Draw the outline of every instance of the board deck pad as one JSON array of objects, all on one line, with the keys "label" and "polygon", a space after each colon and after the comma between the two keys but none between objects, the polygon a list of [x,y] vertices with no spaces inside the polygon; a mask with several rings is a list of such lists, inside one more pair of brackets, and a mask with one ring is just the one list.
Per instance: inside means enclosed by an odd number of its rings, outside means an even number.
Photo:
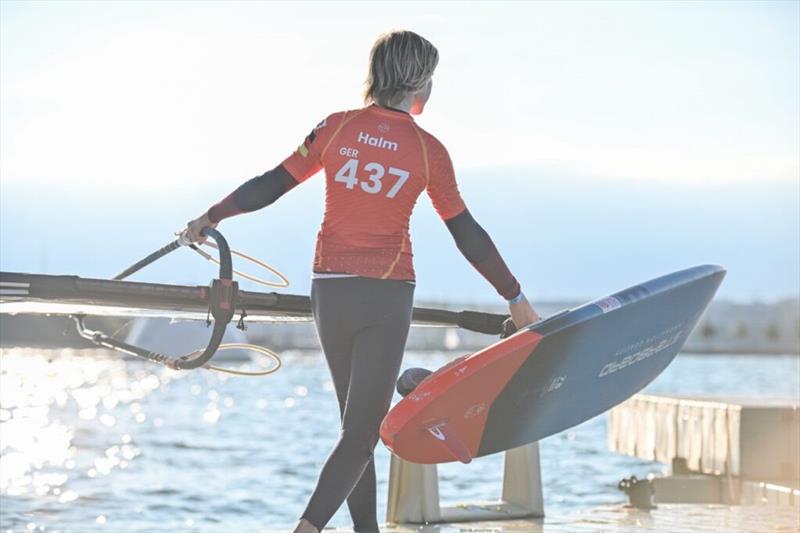
[{"label": "board deck pad", "polygon": [[415,389],[392,408],[381,425],[381,440],[395,454],[408,461],[420,463],[468,462],[472,459],[534,442],[585,421],[622,402],[643,388],[660,374],[676,356],[712,299],[725,275],[725,269],[715,265],[702,265],[660,277],[539,321],[478,352],[456,359],[424,379]]}]

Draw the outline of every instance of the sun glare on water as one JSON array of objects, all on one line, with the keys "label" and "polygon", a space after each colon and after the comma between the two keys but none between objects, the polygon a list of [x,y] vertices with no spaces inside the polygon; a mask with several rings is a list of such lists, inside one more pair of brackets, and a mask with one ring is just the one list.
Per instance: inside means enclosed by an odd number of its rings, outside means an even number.
[{"label": "sun glare on water", "polygon": [[[125,469],[140,453],[127,429],[148,419],[139,400],[174,377],[170,372],[158,375],[145,368],[132,370],[126,361],[97,351],[11,349],[0,351],[0,493],[4,496],[36,497],[54,499],[63,504],[78,500],[82,495],[72,487],[77,481],[108,475],[114,468]],[[110,438],[117,442],[108,447]]]}]

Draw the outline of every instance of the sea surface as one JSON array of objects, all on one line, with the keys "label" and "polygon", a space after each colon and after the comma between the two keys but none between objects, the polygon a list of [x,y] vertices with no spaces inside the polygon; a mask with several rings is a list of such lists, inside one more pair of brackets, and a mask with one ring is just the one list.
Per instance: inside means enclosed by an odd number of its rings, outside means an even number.
[{"label": "sea surface", "polygon": [[[236,378],[206,371],[180,372],[98,351],[7,349],[0,356],[0,531],[213,531],[226,532],[292,529],[314,485],[318,471],[338,433],[338,414],[332,385],[321,353],[284,353],[282,369],[265,378]],[[557,514],[625,500],[615,485],[623,477],[662,471],[662,465],[608,452],[605,415],[541,441],[541,457],[546,511]],[[682,355],[645,390],[649,392],[778,396],[797,396],[800,389],[800,358],[794,356]],[[502,453],[466,464],[440,465],[440,491],[443,502],[497,499],[500,493]],[[385,516],[389,453],[379,443],[377,451],[379,519]],[[403,366],[439,367],[457,354],[434,353],[408,353]],[[345,508],[336,514],[329,525],[343,527],[351,525]]]}]

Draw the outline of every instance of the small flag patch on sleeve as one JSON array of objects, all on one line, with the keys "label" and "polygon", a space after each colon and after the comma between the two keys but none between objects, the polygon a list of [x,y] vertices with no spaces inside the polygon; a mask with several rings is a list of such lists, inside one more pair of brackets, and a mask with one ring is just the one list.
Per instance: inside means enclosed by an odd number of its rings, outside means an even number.
[{"label": "small flag patch on sleeve", "polygon": [[300,145],[299,146],[297,150],[300,155],[305,158],[308,154],[309,153],[308,149],[305,145],[305,143],[304,143]]}]

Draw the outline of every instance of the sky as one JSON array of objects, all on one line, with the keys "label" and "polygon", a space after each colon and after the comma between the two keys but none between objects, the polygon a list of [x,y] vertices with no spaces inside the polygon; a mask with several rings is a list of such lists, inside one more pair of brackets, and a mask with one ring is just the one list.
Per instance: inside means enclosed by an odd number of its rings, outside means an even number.
[{"label": "sky", "polygon": [[[503,3],[13,2],[0,2],[0,268],[106,277],[166,242],[173,232],[245,180],[274,166],[291,152],[314,125],[334,110],[359,107],[370,46],[380,32],[398,28],[413,29],[433,42],[441,52],[432,97],[418,123],[441,139],[450,150],[466,202],[490,233],[528,293],[541,298],[591,299],[667,272],[709,261],[730,269],[719,295],[739,300],[799,297],[800,277],[800,2],[567,2]],[[321,215],[322,180],[319,176],[262,213],[224,222],[222,228],[237,246],[282,266],[300,292],[307,290],[313,241]],[[446,231],[423,199],[412,222],[418,277],[418,297],[486,301],[497,297],[458,254]],[[143,273],[151,281],[201,281],[210,271],[180,256]]]}]

